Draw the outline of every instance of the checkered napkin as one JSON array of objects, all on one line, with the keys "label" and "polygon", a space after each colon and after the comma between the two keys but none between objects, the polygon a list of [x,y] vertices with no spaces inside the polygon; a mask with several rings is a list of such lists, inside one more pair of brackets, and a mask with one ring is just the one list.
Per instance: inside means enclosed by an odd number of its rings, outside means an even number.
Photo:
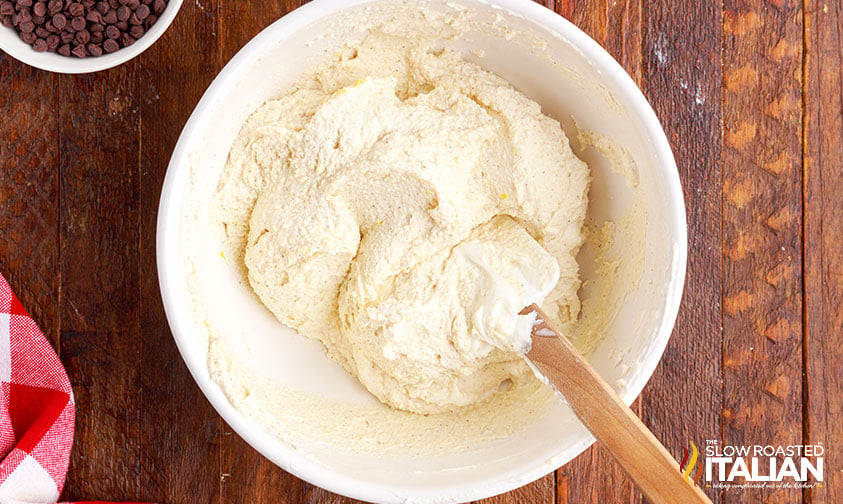
[{"label": "checkered napkin", "polygon": [[4,277],[0,276],[0,406],[0,504],[27,504],[56,503],[64,484],[73,439],[75,410],[70,382],[65,370],[50,344],[17,299]]}]

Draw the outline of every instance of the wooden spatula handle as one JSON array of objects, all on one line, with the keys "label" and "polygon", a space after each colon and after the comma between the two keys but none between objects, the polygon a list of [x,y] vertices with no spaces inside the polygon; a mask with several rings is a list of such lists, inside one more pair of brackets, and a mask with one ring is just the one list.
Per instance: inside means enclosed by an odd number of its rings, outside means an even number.
[{"label": "wooden spatula handle", "polygon": [[[660,442],[613,390],[594,370],[568,340],[545,322],[534,328],[532,350],[526,355],[565,398],[579,418],[601,444],[606,447],[649,499],[656,504],[682,504],[711,503],[707,496],[693,482],[685,480],[676,461]],[[525,311],[536,311],[539,320],[548,321],[547,317],[535,304]],[[555,336],[541,336],[550,334],[549,329]]]}]

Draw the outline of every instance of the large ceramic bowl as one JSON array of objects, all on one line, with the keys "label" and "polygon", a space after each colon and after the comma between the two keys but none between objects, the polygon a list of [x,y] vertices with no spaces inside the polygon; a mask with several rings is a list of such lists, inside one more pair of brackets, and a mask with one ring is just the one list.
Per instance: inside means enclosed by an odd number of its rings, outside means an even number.
[{"label": "large ceramic bowl", "polygon": [[[239,128],[254,109],[292,84],[300,74],[335,51],[343,42],[360,36],[366,25],[353,22],[361,12],[405,6],[410,2],[373,3],[369,0],[315,0],[287,15],[260,33],[231,60],[208,89],[185,127],[174,152],[164,184],[158,223],[158,264],[163,302],[177,345],[195,380],[218,412],[252,446],[282,468],[314,484],[350,497],[379,502],[448,502],[472,500],[508,491],[548,474],[585,450],[594,440],[562,401],[557,401],[504,439],[464,440],[461,450],[408,457],[349,451],[341,440],[332,444],[298,435],[295,429],[274,430],[233,406],[231,392],[209,373],[209,336],[214,334],[232,348],[232,360],[265,373],[285,387],[344,401],[373,402],[359,386],[322,353],[318,344],[290,332],[271,317],[220,256],[221,245],[210,228],[204,213]],[[675,322],[684,280],[687,250],[684,201],[673,156],[657,117],[631,78],[598,44],[562,17],[529,0],[455,0],[422,2],[435,10],[461,9],[477,22],[465,24],[466,34],[447,43],[485,68],[502,76],[562,123],[576,150],[588,163],[593,173],[588,224],[612,239],[597,244],[594,231],[578,257],[584,279],[582,326],[590,328],[593,345],[584,345],[590,362],[628,404],[641,392],[661,358]],[[328,427],[333,418],[318,419]]]}]

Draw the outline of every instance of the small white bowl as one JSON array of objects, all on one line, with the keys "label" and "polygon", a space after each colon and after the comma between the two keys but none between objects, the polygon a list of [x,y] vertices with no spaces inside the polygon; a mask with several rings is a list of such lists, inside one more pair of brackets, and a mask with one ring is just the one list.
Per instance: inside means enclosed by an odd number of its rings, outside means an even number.
[{"label": "small white bowl", "polygon": [[136,57],[152,45],[169,27],[175,18],[181,7],[183,0],[169,0],[166,10],[141,38],[128,47],[120,49],[113,53],[95,57],[80,58],[73,56],[65,56],[52,52],[37,52],[32,47],[21,40],[18,33],[14,28],[0,27],[0,50],[20,61],[36,68],[52,72],[67,74],[79,74],[97,72],[118,66]]},{"label": "small white bowl", "polygon": [[[158,219],[157,261],[163,302],[174,338],[192,375],[214,408],[239,435],[274,463],[301,478],[331,491],[365,501],[437,503],[473,501],[520,487],[556,469],[586,449],[595,440],[560,400],[520,431],[487,443],[464,439],[458,452],[417,457],[354,453],[341,446],[299,436],[291,442],[237,409],[208,369],[210,332],[246,357],[242,366],[269,360],[263,369],[282,385],[351,402],[362,387],[320,352],[317,343],[287,331],[265,310],[228,265],[205,208],[215,190],[232,142],[246,118],[263,102],[280,94],[303,72],[336,51],[341,44],[362,34],[366,27],[359,14],[371,0],[314,0],[277,21],[258,35],[233,58],[212,83],[190,117],[175,148],[163,186]],[[529,0],[438,0],[426,2],[443,8],[475,10],[499,30],[494,34],[473,30],[452,45],[467,58],[505,78],[563,124],[570,136],[573,125],[605,135],[625,149],[637,166],[637,184],[618,173],[617,166],[594,159],[594,149],[583,152],[594,176],[589,214],[599,222],[606,218],[619,223],[629,214],[629,192],[647,215],[637,220],[636,237],[617,242],[621,254],[616,275],[640,275],[635,287],[616,299],[582,296],[612,314],[611,322],[592,333],[605,335],[588,356],[590,362],[629,405],[641,392],[660,360],[676,319],[684,282],[687,252],[687,231],[683,194],[671,148],[655,113],[624,69],[592,39],[561,16]],[[619,279],[582,268],[583,278],[592,286],[606,281],[613,286]],[[316,427],[331,425],[337,419],[325,414]],[[407,3],[383,0],[377,3],[398,7]],[[247,396],[258,402],[256,392]]]}]

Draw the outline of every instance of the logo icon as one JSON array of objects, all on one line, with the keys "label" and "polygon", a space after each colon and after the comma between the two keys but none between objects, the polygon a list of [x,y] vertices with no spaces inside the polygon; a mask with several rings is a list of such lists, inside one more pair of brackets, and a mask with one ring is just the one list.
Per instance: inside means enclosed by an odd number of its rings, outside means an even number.
[{"label": "logo icon", "polygon": [[683,457],[678,467],[686,482],[694,481],[693,482],[696,487],[703,473],[703,465],[699,460],[699,450],[693,441],[689,441],[690,449],[691,447],[690,453],[687,447],[683,449]]}]

